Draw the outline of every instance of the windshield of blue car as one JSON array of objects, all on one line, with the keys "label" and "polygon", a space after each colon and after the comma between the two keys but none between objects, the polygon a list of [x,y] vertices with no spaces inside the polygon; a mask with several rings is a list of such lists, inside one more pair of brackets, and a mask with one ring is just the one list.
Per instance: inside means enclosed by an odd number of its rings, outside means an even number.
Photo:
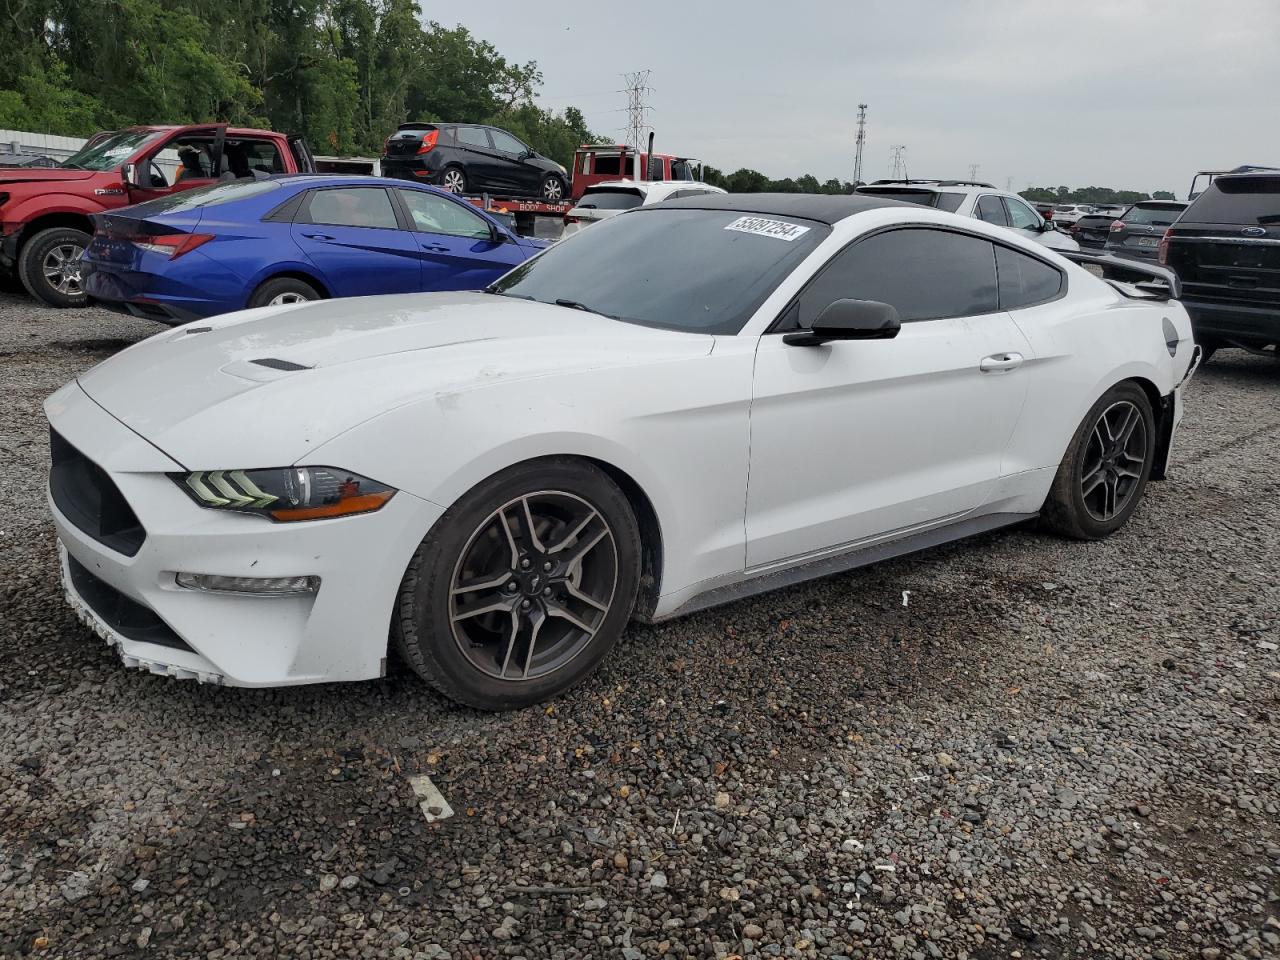
[{"label": "windshield of blue car", "polygon": [[705,334],[736,334],[770,293],[830,232],[829,226],[800,218],[719,210],[673,209],[656,206],[634,210],[602,221],[518,267],[490,286],[488,292],[600,313],[625,322]]},{"label": "windshield of blue car", "polygon": [[236,201],[280,189],[280,180],[246,180],[220,183],[175,193],[149,201],[144,205],[153,213],[176,213],[218,204]]},{"label": "windshield of blue car", "polygon": [[157,139],[162,135],[162,131],[126,130],[112,134],[105,139],[91,146],[86,146],[62,162],[61,167],[68,168],[99,171],[115,169],[123,164],[143,146]]}]

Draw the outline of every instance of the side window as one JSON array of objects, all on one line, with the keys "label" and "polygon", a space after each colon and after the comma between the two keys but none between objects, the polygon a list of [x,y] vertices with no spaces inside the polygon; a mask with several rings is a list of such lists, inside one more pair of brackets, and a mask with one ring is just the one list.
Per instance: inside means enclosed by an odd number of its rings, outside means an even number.
[{"label": "side window", "polygon": [[1013,198],[1005,197],[1003,200],[1008,213],[1009,224],[1012,228],[1027,230],[1038,230],[1040,226],[1040,218],[1025,204]]},{"label": "side window", "polygon": [[492,235],[487,221],[461,204],[424,191],[410,190],[398,190],[409,212],[416,231],[471,238],[489,239]]},{"label": "side window", "polygon": [[385,189],[377,187],[341,188],[316,190],[311,193],[307,213],[298,221],[321,225],[385,228],[397,229],[398,224],[390,198]]},{"label": "side window", "polygon": [[213,165],[213,139],[207,135],[187,135],[172,139],[152,156],[151,162],[140,173],[147,185],[156,189],[176,185],[185,180],[189,182],[213,179],[219,176]]},{"label": "side window", "polygon": [[799,296],[799,326],[809,328],[817,316],[833,301],[846,298],[880,301],[893,305],[904,322],[985,314],[998,310],[995,262],[991,241],[962,234],[925,228],[907,228],[874,235],[851,245],[837,254]]},{"label": "side window", "polygon": [[237,178],[244,178],[283,173],[285,168],[279,149],[272,140],[243,140],[227,142],[223,150],[228,162],[228,167]]},{"label": "side window", "polygon": [[490,128],[489,133],[495,148],[506,153],[518,155],[524,153],[527,148],[523,143],[513,136],[499,129]]},{"label": "side window", "polygon": [[1032,256],[997,245],[995,249],[999,283],[999,295],[1000,309],[1013,310],[1052,300],[1060,294],[1064,281],[1062,273],[1057,269]]},{"label": "side window", "polygon": [[486,149],[491,148],[488,136],[483,128],[475,127],[464,127],[460,126],[455,129],[455,138],[458,143],[464,146]]},{"label": "side window", "polygon": [[945,192],[939,192],[936,196],[936,207],[947,212],[956,212],[964,201],[965,195],[961,193]]},{"label": "side window", "polygon": [[979,199],[976,210],[978,218],[992,224],[1003,226],[1008,226],[1008,220],[1000,197],[992,195],[985,195]]}]

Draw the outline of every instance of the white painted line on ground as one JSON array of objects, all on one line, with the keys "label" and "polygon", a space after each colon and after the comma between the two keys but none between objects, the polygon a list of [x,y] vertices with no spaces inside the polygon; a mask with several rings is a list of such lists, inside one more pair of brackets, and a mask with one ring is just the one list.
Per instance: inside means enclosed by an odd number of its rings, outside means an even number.
[{"label": "white painted line on ground", "polygon": [[428,823],[452,817],[454,811],[427,775],[422,774],[408,777],[408,781],[419,801],[419,806]]}]

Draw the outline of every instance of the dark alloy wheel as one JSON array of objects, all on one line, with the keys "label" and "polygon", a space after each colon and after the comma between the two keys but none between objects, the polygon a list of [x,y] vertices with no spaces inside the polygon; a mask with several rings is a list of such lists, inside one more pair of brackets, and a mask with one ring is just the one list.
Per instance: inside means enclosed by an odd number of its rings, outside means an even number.
[{"label": "dark alloy wheel", "polygon": [[1078,539],[1102,539],[1127,522],[1141,498],[1153,466],[1155,447],[1155,420],[1150,402],[1143,389],[1128,381],[1113,388],[1096,402],[1078,429],[1059,468],[1042,514],[1047,525],[1061,534]]},{"label": "dark alloy wheel", "polygon": [[401,656],[418,673],[452,699],[484,709],[507,709],[527,705],[560,693],[589,674],[617,641],[632,613],[639,582],[641,544],[637,523],[626,496],[608,476],[591,464],[567,458],[546,458],[515,466],[478,485],[462,497],[437,521],[414,555],[403,581],[392,633]]},{"label": "dark alloy wheel", "polygon": [[543,199],[548,202],[557,203],[563,200],[566,192],[563,180],[557,176],[553,175],[549,175],[543,179],[540,192]]},{"label": "dark alloy wheel", "polygon": [[464,655],[479,670],[497,679],[529,681],[561,669],[583,651],[599,628],[618,589],[618,561],[613,532],[601,514],[589,502],[567,491],[543,490],[510,500],[486,518],[472,535],[454,569],[449,612],[453,638]]}]

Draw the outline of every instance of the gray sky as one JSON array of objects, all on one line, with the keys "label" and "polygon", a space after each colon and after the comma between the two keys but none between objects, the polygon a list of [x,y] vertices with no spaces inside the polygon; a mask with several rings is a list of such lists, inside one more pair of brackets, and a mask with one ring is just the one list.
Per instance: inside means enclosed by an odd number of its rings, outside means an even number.
[{"label": "gray sky", "polygon": [[514,61],[537,60],[546,78],[538,101],[552,110],[577,105],[597,132],[621,136],[626,120],[622,72],[649,68],[655,148],[697,157],[728,172],[746,165],[775,178],[812,173],[820,179],[852,177],[857,102],[869,103],[864,179],[889,176],[892,144],[904,144],[911,176],[965,177],[975,162],[981,179],[1020,190],[1029,184],[1173,190],[1183,198],[1195,170],[1253,163],[1280,165],[1280,0],[718,0],[666,5],[570,0],[541,4],[507,1],[467,4],[458,20],[443,14],[444,6],[423,0],[424,15],[450,26],[460,22]]}]

